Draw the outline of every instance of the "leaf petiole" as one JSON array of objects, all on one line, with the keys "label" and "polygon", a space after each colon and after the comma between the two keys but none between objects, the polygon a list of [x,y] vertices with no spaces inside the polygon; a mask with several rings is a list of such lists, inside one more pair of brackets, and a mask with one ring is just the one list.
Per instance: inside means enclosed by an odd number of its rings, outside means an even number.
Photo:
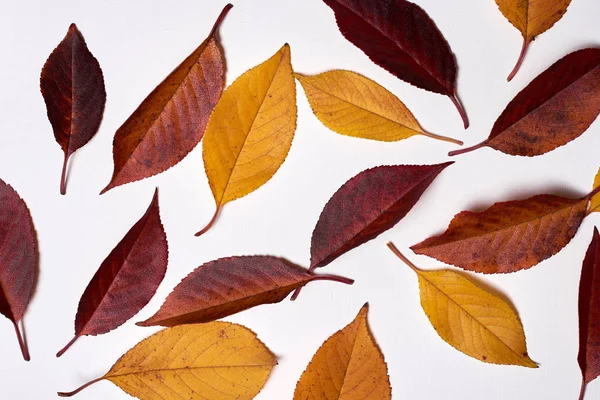
[{"label": "leaf petiole", "polygon": [[23,357],[25,361],[30,361],[30,356],[27,344],[22,335],[19,329],[17,321],[13,323],[14,326],[18,341]]},{"label": "leaf petiole", "polygon": [[75,342],[79,337],[80,336],[75,336],[64,348],[59,351],[56,355],[57,358],[62,356]]},{"label": "leaf petiole", "polygon": [[104,376],[93,380],[81,386],[73,391],[69,392],[57,392],[58,397],[71,397],[77,394],[88,387],[102,380],[104,380]]},{"label": "leaf petiole", "polygon": [[522,48],[519,57],[515,66],[509,75],[507,79],[509,83],[514,77],[520,68],[522,64],[529,45],[531,43],[524,38]]},{"label": "leaf petiole", "polygon": [[213,216],[206,226],[201,230],[194,235],[197,237],[198,237],[202,235],[208,231],[212,227],[216,220],[219,214],[221,208],[219,207],[217,207],[213,215]]},{"label": "leaf petiole", "polygon": [[399,258],[408,266],[414,271],[418,274],[420,271],[413,263],[402,254],[392,242],[387,242],[387,247]]}]

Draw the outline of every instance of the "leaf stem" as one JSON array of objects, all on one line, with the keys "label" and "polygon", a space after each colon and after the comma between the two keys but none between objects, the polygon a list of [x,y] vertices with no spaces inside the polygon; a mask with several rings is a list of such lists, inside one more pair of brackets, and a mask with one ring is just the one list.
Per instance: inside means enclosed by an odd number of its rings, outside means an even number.
[{"label": "leaf stem", "polygon": [[337,282],[348,285],[353,285],[355,280],[348,278],[335,275],[324,274],[322,275],[314,275],[314,279],[312,280],[321,280]]},{"label": "leaf stem", "polygon": [[62,169],[60,185],[60,191],[61,195],[65,195],[66,193],[66,178],[67,168],[69,157],[68,153],[66,151],[65,154]]},{"label": "leaf stem", "polygon": [[[296,289],[290,299],[291,301],[295,301],[298,297],[302,290],[302,287],[300,287]],[[309,273],[311,273],[315,271],[316,267],[315,265],[311,265],[308,270]]]},{"label": "leaf stem", "polygon": [[387,242],[387,247],[399,258],[408,266],[414,271],[418,274],[420,271],[413,263],[402,254],[392,242]]},{"label": "leaf stem", "polygon": [[73,391],[69,392],[57,392],[58,397],[71,397],[77,394],[86,388],[104,379],[104,377],[102,377],[93,380],[85,384]]},{"label": "leaf stem", "polygon": [[223,9],[212,28],[208,36],[209,38],[213,36],[219,28],[225,17],[229,11],[233,6],[230,2]]},{"label": "leaf stem", "polygon": [[57,358],[62,356],[75,342],[75,341],[80,337],[76,335],[64,348],[59,351],[56,355]]},{"label": "leaf stem", "polygon": [[455,92],[450,98],[457,109],[460,115],[464,125],[464,127],[466,130],[469,126],[469,120],[463,105],[458,96]]},{"label": "leaf stem", "polygon": [[583,400],[585,396],[586,388],[586,386],[585,377],[582,377],[582,382],[580,391],[579,400]]},{"label": "leaf stem", "polygon": [[455,139],[427,132],[422,131],[424,132],[420,132],[422,135],[435,139],[439,140],[456,144],[462,146],[464,143],[462,141]]},{"label": "leaf stem", "polygon": [[201,230],[194,235],[197,237],[198,237],[202,235],[208,231],[212,227],[216,220],[218,216],[220,211],[220,207],[217,206],[217,207],[213,216],[207,225]]},{"label": "leaf stem", "polygon": [[18,341],[23,357],[25,361],[30,361],[30,356],[27,344],[20,332],[17,322],[13,322],[13,323]]},{"label": "leaf stem", "polygon": [[507,79],[509,83],[514,77],[516,75],[522,64],[529,45],[531,43],[525,38],[524,38],[520,55],[515,66],[509,75]]},{"label": "leaf stem", "polygon": [[584,198],[590,199],[594,196],[600,192],[600,186],[599,186],[595,188]]},{"label": "leaf stem", "polygon": [[460,149],[448,152],[448,156],[450,156],[451,157],[467,153],[478,149],[486,146],[487,145],[487,141],[483,141],[483,142],[473,146]]}]

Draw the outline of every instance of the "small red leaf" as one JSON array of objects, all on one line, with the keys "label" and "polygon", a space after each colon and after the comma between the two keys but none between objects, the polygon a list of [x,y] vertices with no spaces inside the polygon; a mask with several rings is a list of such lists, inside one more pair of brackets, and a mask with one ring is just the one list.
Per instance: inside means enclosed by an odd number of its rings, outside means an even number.
[{"label": "small red leaf", "polygon": [[89,50],[84,39],[75,24],[71,24],[68,33],[55,50],[51,53],[42,70],[40,81],[41,91],[46,104],[48,117],[52,126],[56,140],[64,151],[64,160],[60,188],[61,195],[66,193],[66,171],[69,158],[74,152],[88,143],[97,132],[101,122],[106,100],[106,93],[102,71],[98,62]]},{"label": "small red leaf", "polygon": [[152,202],[143,217],[134,225],[103,262],[87,287],[81,298],[75,321],[75,336],[71,342],[57,354],[58,358],[80,337],[86,335],[97,335],[106,333],[118,327],[132,317],[150,301],[165,276],[168,259],[168,246],[165,232],[159,216],[158,190],[156,190]]},{"label": "small red leaf", "polygon": [[27,346],[22,337],[18,327],[33,294],[38,261],[36,237],[30,213],[25,203],[11,186],[0,180],[0,312],[13,322],[24,359],[29,361],[30,357]]}]

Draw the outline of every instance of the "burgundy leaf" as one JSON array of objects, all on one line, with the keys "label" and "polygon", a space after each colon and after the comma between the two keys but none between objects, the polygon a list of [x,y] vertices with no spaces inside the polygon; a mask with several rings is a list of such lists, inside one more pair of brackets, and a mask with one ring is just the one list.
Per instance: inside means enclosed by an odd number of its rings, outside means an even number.
[{"label": "burgundy leaf", "polygon": [[40,81],[41,91],[46,104],[48,117],[53,128],[55,139],[64,151],[64,160],[60,188],[61,195],[66,193],[66,173],[69,157],[77,150],[89,142],[98,130],[101,122],[106,100],[106,95],[102,71],[98,62],[88,49],[85,41],[75,24],[71,24],[68,33],[55,50],[51,53],[42,70]]},{"label": "burgundy leaf", "polygon": [[348,40],[359,48],[375,63],[399,78],[422,89],[449,96],[457,108],[463,120],[466,129],[469,124],[466,114],[456,94],[456,83],[457,67],[455,58],[446,40],[434,22],[422,8],[408,1],[402,0],[323,0],[327,5],[333,9],[339,29]]},{"label": "burgundy leaf", "polygon": [[81,298],[75,321],[75,337],[57,354],[58,358],[80,337],[86,335],[97,335],[109,332],[122,324],[132,317],[150,301],[165,276],[168,259],[168,246],[165,232],[159,216],[158,190],[156,190],[152,202],[143,217],[134,225],[103,262],[86,289]]}]

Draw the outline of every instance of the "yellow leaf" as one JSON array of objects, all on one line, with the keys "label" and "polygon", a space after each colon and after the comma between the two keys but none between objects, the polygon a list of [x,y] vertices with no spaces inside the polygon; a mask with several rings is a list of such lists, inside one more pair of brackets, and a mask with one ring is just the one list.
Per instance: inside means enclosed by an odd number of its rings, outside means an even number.
[{"label": "yellow leaf", "polygon": [[216,204],[216,212],[210,223],[197,236],[209,229],[224,204],[249,194],[267,182],[275,173],[284,161],[290,148],[296,127],[297,113],[295,84],[291,63],[289,45],[286,44],[270,59],[243,74],[223,93],[210,118],[203,142],[203,154],[205,169]]},{"label": "yellow leaf", "polygon": [[364,305],[355,320],[343,329],[334,334],[319,348],[298,382],[293,400],[382,400],[391,399],[391,388],[387,371],[387,367],[382,354],[374,340],[369,328],[367,319],[368,305]]},{"label": "yellow leaf", "polygon": [[390,142],[405,139],[415,135],[422,135],[459,144],[463,142],[432,134],[424,131],[408,108],[395,96],[385,88],[373,81],[357,73],[341,70],[333,70],[313,76],[307,76],[296,73],[297,78],[303,87],[314,114],[326,127],[340,134],[360,138]]},{"label": "yellow leaf", "polygon": [[[597,193],[592,195],[589,208],[589,212],[587,213],[595,212],[599,212],[600,210],[600,194]],[[600,169],[599,169],[596,176],[595,177],[593,187],[594,190],[600,188]]]},{"label": "yellow leaf", "polygon": [[166,400],[171,399],[210,400],[252,399],[260,392],[276,362],[275,356],[271,352],[256,336],[252,331],[240,325],[224,322],[214,322],[206,324],[186,325],[165,329],[142,341],[120,358],[107,374],[69,393],[57,393],[61,397],[70,397],[92,384],[102,380],[109,380],[118,386],[127,393],[142,400]]},{"label": "yellow leaf", "polygon": [[467,355],[487,363],[524,366],[537,369],[537,364],[530,359],[527,353],[525,335],[518,315],[509,304],[499,297],[490,293],[473,283],[462,274],[450,270],[424,271],[420,270],[400,253],[391,242],[387,246],[400,258],[418,274],[422,306],[431,323],[441,338],[456,349]]}]

